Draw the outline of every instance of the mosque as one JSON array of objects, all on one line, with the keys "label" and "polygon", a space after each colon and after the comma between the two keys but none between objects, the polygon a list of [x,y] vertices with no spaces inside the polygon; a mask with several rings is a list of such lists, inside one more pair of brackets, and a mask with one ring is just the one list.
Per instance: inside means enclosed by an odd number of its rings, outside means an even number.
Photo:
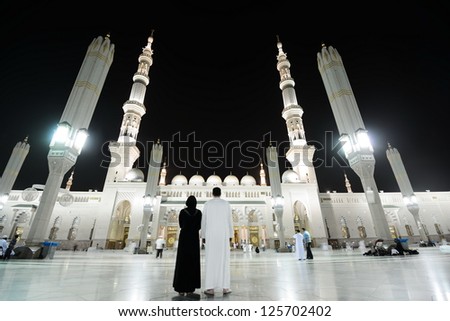
[{"label": "mosque", "polygon": [[[281,173],[276,161],[266,166],[261,164],[258,178],[248,175],[240,177],[230,174],[224,178],[214,174],[207,177],[198,174],[188,177],[181,174],[175,175],[170,182],[166,180],[167,166],[162,160],[162,149],[158,142],[154,144],[147,179],[141,169],[132,167],[141,154],[136,145],[141,119],[145,113],[144,99],[152,63],[152,35],[140,56],[129,99],[122,106],[124,113],[117,141],[110,142],[109,147],[112,157],[105,180],[103,190],[75,191],[71,189],[73,173],[63,187],[56,185],[54,201],[45,190],[50,187],[50,177],[45,185],[34,185],[24,190],[13,190],[12,186],[30,147],[26,139],[17,143],[0,181],[1,208],[0,213],[0,234],[11,237],[17,233],[26,244],[29,239],[57,242],[59,249],[71,249],[75,246],[81,250],[97,247],[108,249],[147,249],[153,245],[156,238],[162,236],[169,247],[176,247],[179,232],[178,215],[189,195],[197,197],[199,209],[211,198],[212,187],[222,187],[222,197],[231,203],[234,229],[233,243],[242,244],[264,245],[268,248],[282,248],[291,241],[296,229],[306,228],[312,235],[314,247],[326,249],[339,248],[344,244],[366,244],[379,238],[407,237],[411,242],[450,240],[450,192],[413,192],[398,151],[390,145],[386,151],[400,188],[400,192],[380,193],[373,178],[374,157],[364,125],[358,109],[340,56],[335,48],[323,46],[318,55],[318,64],[343,143],[348,142],[346,156],[352,168],[361,179],[365,192],[354,193],[346,176],[347,193],[320,193],[315,171],[311,161],[314,155],[314,147],[307,143],[302,117],[303,109],[297,102],[294,80],[290,73],[290,63],[279,39],[277,45],[278,52],[276,67],[280,75],[280,87],[284,105],[282,116],[286,123],[290,147],[285,156],[293,167]],[[112,62],[113,46],[108,36],[95,38],[85,58],[101,55],[89,55],[90,50],[100,50]],[[93,86],[78,79],[73,90],[90,90]],[[267,153],[269,160],[276,160],[276,151],[269,146]],[[49,157],[60,157],[50,143]],[[76,114],[65,110],[62,121]],[[72,166],[63,167],[61,174],[67,173]],[[107,70],[97,73],[106,78]],[[75,122],[68,121],[73,127]]]}]

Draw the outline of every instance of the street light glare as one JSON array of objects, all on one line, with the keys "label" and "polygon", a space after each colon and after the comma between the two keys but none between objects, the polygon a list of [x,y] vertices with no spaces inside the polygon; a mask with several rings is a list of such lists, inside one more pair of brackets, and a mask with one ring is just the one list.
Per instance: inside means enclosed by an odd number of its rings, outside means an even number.
[{"label": "street light glare", "polygon": [[54,134],[52,139],[51,146],[53,146],[55,144],[62,144],[66,143],[69,139],[70,131],[71,128],[69,124],[65,123],[60,123],[57,128]]},{"label": "street light glare", "polygon": [[367,132],[363,130],[359,130],[358,132],[357,130],[357,139],[360,149],[367,149],[371,151],[373,150],[372,147],[369,136]]},{"label": "street light glare", "polygon": [[88,136],[88,133],[86,129],[79,129],[75,138],[74,145],[73,147],[79,152],[77,153],[81,153],[81,151],[85,143]]}]

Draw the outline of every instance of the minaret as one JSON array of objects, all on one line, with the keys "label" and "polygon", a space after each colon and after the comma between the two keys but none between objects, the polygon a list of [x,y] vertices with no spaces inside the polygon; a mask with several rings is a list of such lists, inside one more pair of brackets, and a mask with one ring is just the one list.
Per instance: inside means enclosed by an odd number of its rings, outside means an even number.
[{"label": "minaret", "polygon": [[282,92],[284,107],[282,113],[282,117],[286,120],[286,124],[290,143],[290,149],[286,152],[286,157],[291,164],[293,169],[299,176],[301,183],[317,183],[315,171],[313,164],[313,156],[315,151],[315,147],[311,145],[307,145],[303,123],[302,119],[303,111],[302,107],[298,103],[294,87],[295,83],[290,72],[290,63],[287,58],[287,54],[283,51],[282,44],[277,36],[277,45],[278,49],[277,62],[277,66],[280,76],[280,81],[279,86]]},{"label": "minaret", "polygon": [[353,193],[350,182],[345,172],[344,173],[345,181],[345,185],[347,189],[348,194],[349,193]]},{"label": "minaret", "polygon": [[56,130],[50,143],[50,149],[48,155],[49,175],[42,193],[40,202],[26,238],[26,246],[39,246],[48,237],[50,228],[49,224],[62,182],[67,171],[74,166],[87,137],[87,131],[98,100],[111,65],[113,61],[115,46],[111,43],[108,35],[104,38],[100,36],[93,40],[88,49]]},{"label": "minaret", "polygon": [[405,168],[400,154],[396,148],[393,148],[388,142],[388,149],[386,150],[386,154],[392,169],[398,185],[402,194],[404,202],[408,210],[412,214],[419,232],[422,241],[430,241],[423,228],[423,224],[420,218],[419,213],[419,206],[408,176]]},{"label": "minaret", "polygon": [[165,186],[166,184],[166,177],[167,173],[166,166],[166,161],[165,163],[164,161],[163,166],[161,170],[159,184],[161,186]]},{"label": "minaret", "polygon": [[374,172],[375,160],[368,133],[365,127],[344,67],[343,62],[337,50],[330,46],[328,48],[323,44],[321,52],[317,53],[318,62],[318,66],[328,97],[337,126],[345,154],[351,168],[357,173],[361,180],[364,189],[371,214],[376,236],[387,241],[392,239],[386,217],[374,178]]},{"label": "minaret", "polygon": [[118,140],[109,144],[109,148],[111,159],[106,177],[105,184],[118,181],[124,181],[126,175],[140,155],[139,149],[136,145],[138,134],[142,116],[146,113],[146,109],[144,102],[147,86],[149,83],[149,71],[153,61],[152,57],[153,53],[152,47],[153,39],[153,31],[152,31],[147,43],[138,59],[138,65],[136,73],[133,76],[133,83],[129,99],[123,105],[124,114],[120,129]]},{"label": "minaret", "polygon": [[11,191],[19,173],[24,162],[29,152],[30,146],[28,143],[28,136],[22,141],[17,143],[14,148],[2,175],[0,179],[0,209],[2,208],[3,202],[6,202],[8,196]]},{"label": "minaret", "polygon": [[260,165],[260,178],[261,184],[259,185],[263,186],[267,186],[266,180],[266,176],[262,163]]},{"label": "minaret", "polygon": [[66,183],[66,185],[65,189],[69,191],[70,191],[71,187],[73,183],[73,179],[74,171],[72,171],[71,174]]}]

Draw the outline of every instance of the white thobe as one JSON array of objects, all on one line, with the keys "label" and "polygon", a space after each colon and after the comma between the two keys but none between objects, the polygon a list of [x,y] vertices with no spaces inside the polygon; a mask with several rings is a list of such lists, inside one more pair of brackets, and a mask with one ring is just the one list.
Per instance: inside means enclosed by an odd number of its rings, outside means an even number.
[{"label": "white thobe", "polygon": [[204,289],[230,289],[230,238],[232,238],[233,232],[231,213],[231,207],[228,201],[216,197],[204,203],[201,225],[201,237],[205,239],[205,260],[204,269],[205,273],[204,284]]},{"label": "white thobe", "polygon": [[300,232],[295,234],[294,233],[295,243],[295,250],[297,258],[297,259],[302,260],[306,259],[304,244],[304,237]]}]

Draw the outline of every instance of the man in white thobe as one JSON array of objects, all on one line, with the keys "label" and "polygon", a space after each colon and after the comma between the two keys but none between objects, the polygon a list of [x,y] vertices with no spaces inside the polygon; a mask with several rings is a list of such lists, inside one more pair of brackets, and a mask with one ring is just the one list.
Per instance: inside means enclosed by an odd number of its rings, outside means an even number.
[{"label": "man in white thobe", "polygon": [[218,187],[213,187],[213,198],[205,203],[202,212],[203,212],[201,224],[201,236],[205,245],[205,272],[204,285],[205,289],[204,293],[208,295],[214,295],[214,289],[221,289],[225,295],[231,293],[230,284],[230,242],[233,234],[233,230],[231,216],[231,207],[229,202],[220,198],[222,190]]},{"label": "man in white thobe", "polygon": [[161,237],[163,236],[159,236],[157,240],[156,241],[156,258],[158,258],[158,257],[162,259],[163,252],[165,244],[165,240]]},{"label": "man in white thobe", "polygon": [[296,234],[294,234],[295,244],[295,250],[298,260],[306,260],[306,257],[304,245],[304,237],[302,233],[298,230],[296,230]]}]

